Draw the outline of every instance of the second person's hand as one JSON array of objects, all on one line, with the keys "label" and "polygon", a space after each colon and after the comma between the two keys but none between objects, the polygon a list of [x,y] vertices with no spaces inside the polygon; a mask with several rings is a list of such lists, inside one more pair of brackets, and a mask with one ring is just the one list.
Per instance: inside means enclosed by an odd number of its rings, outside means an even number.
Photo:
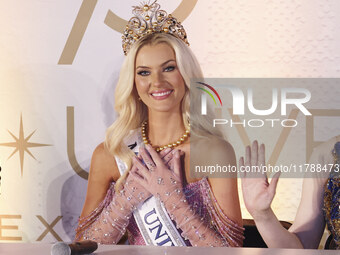
[{"label": "second person's hand", "polygon": [[275,195],[278,180],[280,172],[275,174],[269,184],[266,172],[261,171],[261,166],[265,166],[265,148],[264,144],[258,145],[258,141],[253,141],[251,148],[248,146],[246,147],[245,156],[240,158],[239,163],[239,169],[255,169],[254,166],[260,171],[254,172],[239,171],[242,179],[242,189],[244,201],[246,207],[249,212],[255,220],[265,220],[267,215],[271,210],[271,204]]}]

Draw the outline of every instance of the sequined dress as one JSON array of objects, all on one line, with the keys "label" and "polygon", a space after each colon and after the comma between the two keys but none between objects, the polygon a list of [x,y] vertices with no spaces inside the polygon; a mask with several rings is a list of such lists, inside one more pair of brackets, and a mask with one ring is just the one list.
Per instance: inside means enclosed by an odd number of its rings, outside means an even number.
[{"label": "sequined dress", "polygon": [[340,157],[340,142],[337,142],[334,147],[333,151],[334,161],[334,165],[333,170],[330,177],[327,182],[325,187],[324,198],[324,214],[327,226],[333,237],[337,249],[340,249],[340,177],[339,173]]},{"label": "sequined dress", "polygon": [[[190,205],[203,220],[210,227],[224,238],[229,246],[235,247],[242,246],[242,244],[244,237],[243,233],[244,229],[225,215],[219,206],[214,196],[207,178],[202,178],[201,180],[187,184],[183,191],[185,193],[187,200]],[[100,217],[100,215],[103,211],[111,202],[115,194],[114,183],[112,182],[104,199],[94,211],[87,216],[79,219],[80,224],[79,224],[77,229],[76,240],[78,240],[84,235],[88,239],[92,238],[86,234],[86,229],[90,227],[92,223],[96,222]],[[136,245],[145,245],[145,242],[141,234],[134,217],[131,217],[127,230],[129,244]],[[190,247],[190,243],[187,239],[186,244]],[[181,232],[180,228],[178,232]]]}]

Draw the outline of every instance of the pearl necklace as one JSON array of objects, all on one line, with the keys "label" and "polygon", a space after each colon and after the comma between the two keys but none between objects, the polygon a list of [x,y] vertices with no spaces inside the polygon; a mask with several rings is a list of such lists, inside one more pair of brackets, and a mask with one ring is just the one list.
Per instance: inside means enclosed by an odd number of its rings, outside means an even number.
[{"label": "pearl necklace", "polygon": [[[183,135],[176,141],[160,147],[157,147],[155,148],[157,152],[159,152],[167,148],[172,148],[177,146],[183,143],[190,135],[190,129],[191,128],[187,129]],[[142,128],[141,133],[142,131],[142,136],[144,144],[150,144],[152,147],[152,145],[147,136],[146,131],[147,124],[147,120],[142,123]]]}]

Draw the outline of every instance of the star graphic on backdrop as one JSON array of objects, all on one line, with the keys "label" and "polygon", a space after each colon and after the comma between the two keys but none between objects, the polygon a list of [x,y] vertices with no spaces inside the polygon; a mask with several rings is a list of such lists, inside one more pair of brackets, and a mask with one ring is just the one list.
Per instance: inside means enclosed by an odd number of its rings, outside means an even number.
[{"label": "star graphic on backdrop", "polygon": [[33,143],[29,142],[29,140],[35,132],[37,130],[34,130],[31,134],[26,137],[25,138],[24,131],[22,118],[21,114],[20,120],[20,124],[19,137],[16,137],[13,133],[8,130],[9,134],[15,139],[15,142],[1,143],[0,142],[0,146],[10,147],[14,147],[15,149],[12,153],[8,158],[8,159],[12,157],[16,152],[19,152],[20,160],[21,172],[21,176],[23,176],[24,156],[26,151],[26,153],[27,153],[36,160],[37,160],[30,151],[29,148],[34,147],[52,146],[48,144]]}]

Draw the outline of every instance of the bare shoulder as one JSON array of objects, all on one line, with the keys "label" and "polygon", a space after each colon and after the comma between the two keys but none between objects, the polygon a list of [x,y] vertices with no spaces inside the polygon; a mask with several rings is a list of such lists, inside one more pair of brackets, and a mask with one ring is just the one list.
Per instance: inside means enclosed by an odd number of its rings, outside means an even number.
[{"label": "bare shoulder", "polygon": [[[214,166],[218,165],[222,167],[223,166],[236,166],[236,158],[233,146],[228,142],[222,139],[217,138],[213,137],[214,138],[201,138],[196,140],[194,145],[195,147],[191,152],[190,157],[194,157],[191,162],[193,162],[198,165],[205,166]],[[220,173],[216,179],[213,175],[208,177],[210,185],[215,193],[224,194],[230,194],[230,192],[237,192],[237,173],[230,172],[223,174],[223,177]]]},{"label": "bare shoulder", "polygon": [[117,165],[114,158],[107,149],[103,143],[100,143],[95,149],[92,156],[88,182],[87,191],[85,201],[81,215],[83,217],[88,215],[103,201],[112,181],[115,181],[120,177]]},{"label": "bare shoulder", "polygon": [[[214,165],[218,164],[222,166],[236,166],[236,157],[234,149],[232,145],[228,141],[220,139],[211,139],[208,143],[208,148],[207,154],[210,150],[209,157],[209,161],[208,159],[209,164]],[[223,193],[237,192],[237,172],[227,172],[224,178],[219,176],[217,179],[212,177],[208,179],[213,189],[218,190],[223,190]]]},{"label": "bare shoulder", "polygon": [[91,163],[90,171],[90,175],[102,176],[105,178],[104,176],[109,179],[115,181],[120,177],[119,171],[114,157],[108,150],[104,144],[105,143],[100,143],[95,149],[92,156]]},{"label": "bare shoulder", "polygon": [[[196,146],[191,151],[191,153],[195,153],[195,151],[199,152],[200,161],[205,164],[207,163],[224,164],[231,164],[236,165],[236,158],[233,146],[226,140],[215,137],[207,137],[203,138],[195,139],[193,146]],[[190,154],[194,157],[195,155]]]}]

